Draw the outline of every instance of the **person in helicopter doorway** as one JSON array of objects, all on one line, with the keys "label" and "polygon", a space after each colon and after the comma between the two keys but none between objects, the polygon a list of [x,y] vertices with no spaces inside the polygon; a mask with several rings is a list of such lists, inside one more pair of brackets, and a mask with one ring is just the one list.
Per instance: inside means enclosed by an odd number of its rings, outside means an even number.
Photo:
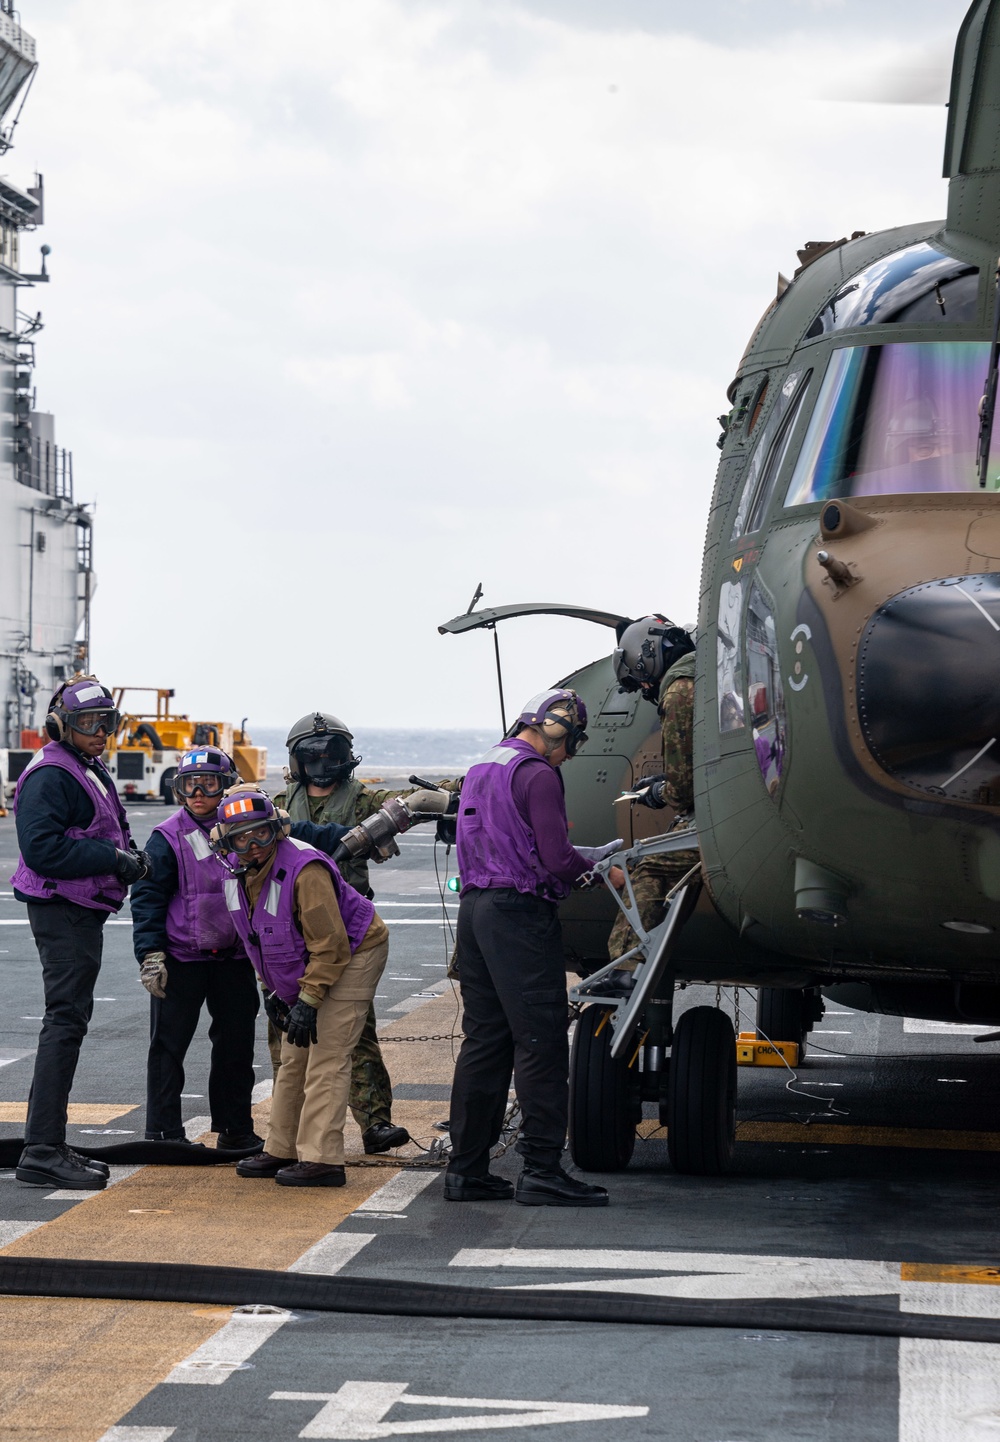
[{"label": "person in helicopter doorway", "polygon": [[[690,631],[657,614],[632,622],[620,631],[613,661],[621,692],[639,691],[644,699],[656,706],[661,720],[663,773],[641,779],[634,789],[640,793],[639,803],[653,809],[675,808],[674,828],[689,823],[693,815],[693,712],[695,645]],[[699,852],[688,850],[662,856],[651,856],[639,861],[630,874],[642,926],[648,931],[665,920],[667,894],[699,861]],[[596,996],[627,996],[632,989],[638,957],[627,960],[591,992]],[[620,910],[609,937],[609,960],[617,960],[637,945],[639,940]]]},{"label": "person in helicopter doorway", "polygon": [[268,1017],[284,1033],[264,1151],[240,1160],[236,1171],[245,1178],[272,1179],[282,1186],[332,1187],[345,1185],[343,1133],[351,1084],[351,1060],[388,954],[388,931],[370,901],[344,882],[335,864],[322,852],[289,838],[290,824],[261,789],[244,786],[228,791],[221,803],[211,841],[232,871],[229,900],[236,929],[261,980]]},{"label": "person in helicopter doorway", "polygon": [[[148,843],[151,873],[136,884],[132,894],[133,944],[143,986],[150,992],[150,1043],[147,1061],[146,1140],[186,1142],[180,1099],[185,1081],[184,1062],[204,1005],[209,1012],[211,1055],[208,1090],[212,1129],[218,1133],[217,1147],[251,1154],[261,1150],[264,1141],[254,1133],[251,1111],[255,1026],[259,997],[254,971],[236,929],[225,895],[226,871],[212,851],[209,837],[223,793],[240,780],[231,757],[215,745],[205,745],[186,752],[179,760],[172,790],[182,808],[154,828]],[[347,829],[339,826],[318,827],[306,822],[291,828],[294,836],[331,853]]]},{"label": "person in helicopter doorway", "polygon": [[[287,733],[289,764],[286,773],[286,790],[274,796],[276,806],[286,810],[293,822],[335,823],[351,829],[374,814],[390,798],[414,797],[414,790],[370,789],[352,775],[362,758],[353,754],[353,735],[345,724],[333,714],[317,711],[300,718]],[[371,1004],[353,1057],[350,1107],[361,1132],[366,1154],[382,1153],[409,1141],[407,1129],[392,1124],[392,1085],[377,1038],[375,1009]],[[354,858],[339,863],[343,877],[358,893],[369,899],[373,896],[366,860]],[[267,1031],[275,1073],[280,1064],[281,1040],[272,1023]],[[427,810],[435,806],[435,792],[420,791]],[[441,782],[443,789],[452,791],[455,782]]]},{"label": "person in helicopter doorway", "polygon": [[15,899],[27,903],[28,920],[41,962],[45,1007],[29,1097],[24,1148],[14,1174],[19,1181],[58,1189],[97,1190],[105,1188],[110,1171],[105,1163],[90,1159],[66,1144],[68,1101],[82,1044],[93,1010],[94,992],[101,965],[104,923],[123,906],[130,885],[146,874],[149,858],[135,847],[115,783],[100,758],[108,740],[116,734],[121,720],[109,690],[93,676],[78,676],[55,692],[44,723],[49,740],[34,756],[18,780],[14,802],[20,859],[12,880]]}]

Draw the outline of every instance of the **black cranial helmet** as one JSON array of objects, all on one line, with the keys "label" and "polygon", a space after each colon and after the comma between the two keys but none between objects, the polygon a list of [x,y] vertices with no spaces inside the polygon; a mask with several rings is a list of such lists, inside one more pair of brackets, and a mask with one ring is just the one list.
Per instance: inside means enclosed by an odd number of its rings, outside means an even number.
[{"label": "black cranial helmet", "polygon": [[653,699],[660,682],[671,665],[694,649],[694,642],[687,629],[675,625],[662,615],[654,614],[631,623],[619,630],[619,644],[613,654],[613,664],[621,693],[641,690]]},{"label": "black cranial helmet", "polygon": [[352,753],[353,735],[342,721],[332,714],[317,711],[299,719],[290,730],[286,742],[289,753],[289,771],[292,779],[322,787],[334,785],[350,776],[362,758]]}]

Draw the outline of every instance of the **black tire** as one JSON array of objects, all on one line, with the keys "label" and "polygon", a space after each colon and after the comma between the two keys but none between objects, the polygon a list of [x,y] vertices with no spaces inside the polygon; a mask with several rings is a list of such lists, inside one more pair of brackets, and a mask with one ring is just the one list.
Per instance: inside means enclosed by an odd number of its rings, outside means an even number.
[{"label": "black tire", "polygon": [[822,1016],[822,1003],[817,990],[797,988],[760,988],[758,993],[757,1012],[757,1028],[759,1036],[776,1041],[798,1042],[800,1060],[804,1057],[808,1034],[815,1020]]},{"label": "black tire", "polygon": [[624,1169],[631,1158],[635,1142],[635,1128],[641,1117],[638,1082],[624,1062],[611,1060],[610,1049],[612,1033],[608,1011],[598,1004],[586,1007],[576,1026],[570,1059],[569,1136],[571,1154],[576,1165],[584,1171],[612,1172]]},{"label": "black tire", "polygon": [[734,1157],[737,1077],[735,1034],[731,1020],[725,1013],[713,1007],[698,1007],[684,1013],[676,1025],[671,1053],[667,1110],[668,1152],[675,1171],[695,1175],[721,1175],[730,1169]]},{"label": "black tire", "polygon": [[176,767],[172,767],[165,771],[161,777],[160,790],[161,797],[165,805],[170,806],[175,806],[177,802],[173,789],[172,783],[177,773]]}]

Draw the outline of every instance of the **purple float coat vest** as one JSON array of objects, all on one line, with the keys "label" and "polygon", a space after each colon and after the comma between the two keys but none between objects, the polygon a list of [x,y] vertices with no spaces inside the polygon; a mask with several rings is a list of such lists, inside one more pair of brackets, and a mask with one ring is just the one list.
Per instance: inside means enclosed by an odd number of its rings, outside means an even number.
[{"label": "purple float coat vest", "polygon": [[329,870],[352,954],[357,951],[376,913],[373,903],[345,883],[333,862],[321,852],[292,837],[280,840],[269,874],[251,917],[246,891],[237,878],[230,876],[224,883],[227,904],[237,931],[257,972],[267,987],[287,1003],[292,1004],[298,999],[299,983],[309,959],[307,946],[295,919],[294,891],[297,876],[306,865],[318,861]]},{"label": "purple float coat vest", "polygon": [[469,769],[462,787],[457,826],[457,858],[463,893],[468,888],[513,888],[520,892],[559,901],[570,894],[571,885],[550,873],[540,861],[531,829],[516,807],[513,797],[513,779],[520,766],[531,764],[549,766],[529,743],[516,738],[499,743]]},{"label": "purple float coat vest", "polygon": [[[18,781],[13,804],[16,813],[25,779],[40,766],[56,766],[75,776],[94,806],[94,818],[87,828],[70,827],[65,833],[70,839],[106,840],[118,849],[129,850],[131,838],[126,815],[111,779],[102,767],[103,780],[96,767],[89,767],[73,752],[58,742],[49,742],[28,764]],[[12,885],[25,896],[41,900],[63,899],[98,911],[113,912],[119,910],[127,894],[127,886],[112,873],[65,879],[45,878],[29,868],[22,857],[12,878]]]},{"label": "purple float coat vest", "polygon": [[207,832],[185,808],[155,828],[168,842],[177,860],[179,885],[168,906],[166,917],[166,932],[170,957],[181,962],[203,961],[215,956],[227,959],[242,955],[243,951],[225,895],[226,872],[210,846]]}]

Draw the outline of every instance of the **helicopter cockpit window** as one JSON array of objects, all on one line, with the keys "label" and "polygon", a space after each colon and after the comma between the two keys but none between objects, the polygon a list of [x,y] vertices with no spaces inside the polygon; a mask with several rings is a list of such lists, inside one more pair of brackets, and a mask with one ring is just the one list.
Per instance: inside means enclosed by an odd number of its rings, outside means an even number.
[{"label": "helicopter cockpit window", "polygon": [[806,333],[807,339],[864,325],[902,323],[914,324],[949,323],[974,323],[977,317],[979,271],[967,263],[945,254],[925,241],[905,248],[874,263],[845,283],[819,314]]},{"label": "helicopter cockpit window", "polygon": [[747,612],[746,639],[748,702],[756,758],[767,790],[773,797],[781,779],[786,743],[786,712],[777,643],[774,602],[757,577],[752,584]]},{"label": "helicopter cockpit window", "polygon": [[[978,490],[976,458],[979,422],[978,410],[989,363],[989,342],[926,342],[843,348],[832,354],[785,498],[786,507],[853,496]],[[1000,489],[1000,456],[990,462],[988,490]]]},{"label": "helicopter cockpit window", "polygon": [[720,590],[717,639],[717,686],[720,732],[725,733],[742,729],[744,725],[742,654],[740,640],[743,606],[743,583],[739,580],[723,583]]},{"label": "helicopter cockpit window", "polygon": [[735,542],[743,535],[756,531],[760,525],[790,443],[794,422],[812,373],[790,372],[783,383],[770,417],[752,454],[730,540]]}]

